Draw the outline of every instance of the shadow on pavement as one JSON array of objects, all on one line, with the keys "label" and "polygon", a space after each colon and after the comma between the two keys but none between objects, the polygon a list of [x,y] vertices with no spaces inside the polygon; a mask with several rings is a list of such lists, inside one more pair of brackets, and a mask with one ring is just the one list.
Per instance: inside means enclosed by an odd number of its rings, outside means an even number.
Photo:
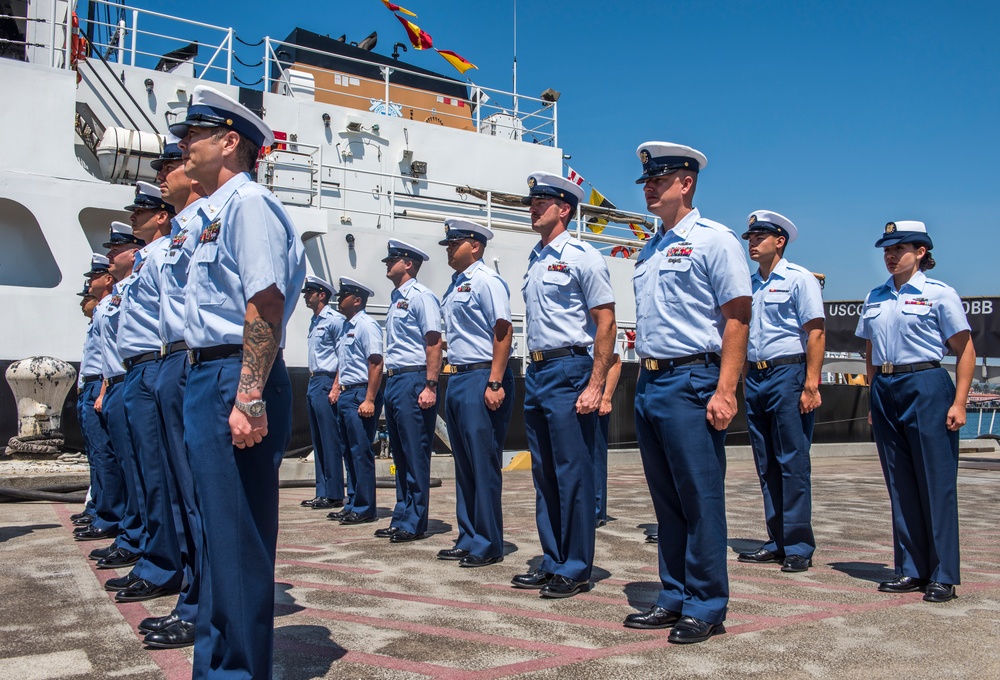
[{"label": "shadow on pavement", "polygon": [[893,569],[884,564],[867,562],[831,562],[827,564],[833,570],[838,571],[857,579],[877,583],[894,579],[896,575]]},{"label": "shadow on pavement", "polygon": [[0,527],[0,543],[27,535],[39,530],[59,528],[63,525],[55,524],[36,524],[38,525]]}]

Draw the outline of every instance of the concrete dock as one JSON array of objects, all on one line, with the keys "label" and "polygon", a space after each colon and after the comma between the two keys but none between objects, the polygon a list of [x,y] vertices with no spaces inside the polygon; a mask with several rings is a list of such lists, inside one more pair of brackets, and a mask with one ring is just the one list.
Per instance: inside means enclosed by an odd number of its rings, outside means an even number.
[{"label": "concrete dock", "polygon": [[[784,574],[777,565],[737,564],[736,551],[756,548],[765,537],[760,489],[751,461],[731,459],[726,480],[731,598],[726,633],[697,646],[668,645],[666,631],[634,631],[620,625],[627,613],[648,608],[658,593],[656,546],[643,541],[656,528],[641,466],[634,456],[613,454],[609,477],[611,523],[598,530],[593,590],[568,600],[542,600],[536,592],[510,588],[510,577],[536,565],[541,553],[534,526],[534,492],[529,471],[503,474],[507,556],[502,564],[471,570],[433,559],[438,549],[451,547],[456,535],[452,479],[432,491],[430,535],[423,541],[397,545],[371,536],[374,529],[387,525],[394,492],[379,489],[380,522],[350,528],[328,521],[324,512],[301,509],[298,502],[313,495],[309,488],[283,489],[276,580],[275,677],[287,680],[314,678],[659,678],[701,677],[862,678],[1000,677],[1000,473],[995,465],[963,466],[959,474],[963,577],[958,599],[944,604],[923,603],[920,593],[889,595],[876,592],[876,582],[893,577],[889,502],[877,459],[871,453],[813,458],[814,523],[818,546],[814,567],[804,574]],[[81,509],[62,503],[0,504],[0,641],[0,678],[189,678],[191,650],[147,650],[134,630],[141,618],[169,613],[173,597],[119,606],[101,585],[126,571],[97,571],[85,555],[103,542],[74,543],[68,515]],[[979,452],[976,460],[996,458]]]}]

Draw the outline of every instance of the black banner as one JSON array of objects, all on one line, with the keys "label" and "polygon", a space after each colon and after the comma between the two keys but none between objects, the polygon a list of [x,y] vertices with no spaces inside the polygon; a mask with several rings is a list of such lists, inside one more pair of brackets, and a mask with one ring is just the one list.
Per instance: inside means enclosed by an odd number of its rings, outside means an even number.
[{"label": "black banner", "polygon": [[[970,297],[961,299],[972,331],[972,338],[978,357],[1000,357],[1000,297]],[[865,341],[855,336],[863,301],[829,301],[825,303],[826,321],[826,351],[831,352],[863,352],[865,348]]]}]

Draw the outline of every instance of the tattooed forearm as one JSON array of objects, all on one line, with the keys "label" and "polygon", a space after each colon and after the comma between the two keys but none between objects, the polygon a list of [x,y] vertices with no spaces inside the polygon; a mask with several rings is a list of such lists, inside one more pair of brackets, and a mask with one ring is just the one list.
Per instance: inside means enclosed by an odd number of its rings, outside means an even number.
[{"label": "tattooed forearm", "polygon": [[245,319],[243,343],[243,365],[238,388],[238,393],[257,396],[261,394],[271,368],[280,346],[281,336],[281,324],[273,324],[258,316],[252,319]]}]

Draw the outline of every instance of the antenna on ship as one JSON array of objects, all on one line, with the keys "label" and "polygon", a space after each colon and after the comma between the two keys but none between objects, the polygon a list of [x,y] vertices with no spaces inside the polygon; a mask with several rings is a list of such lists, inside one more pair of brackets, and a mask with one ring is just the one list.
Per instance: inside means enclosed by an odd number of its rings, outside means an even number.
[{"label": "antenna on ship", "polygon": [[517,1],[513,0],[513,102],[514,114],[515,120],[518,116],[517,76],[517,62],[516,58],[517,42]]}]

